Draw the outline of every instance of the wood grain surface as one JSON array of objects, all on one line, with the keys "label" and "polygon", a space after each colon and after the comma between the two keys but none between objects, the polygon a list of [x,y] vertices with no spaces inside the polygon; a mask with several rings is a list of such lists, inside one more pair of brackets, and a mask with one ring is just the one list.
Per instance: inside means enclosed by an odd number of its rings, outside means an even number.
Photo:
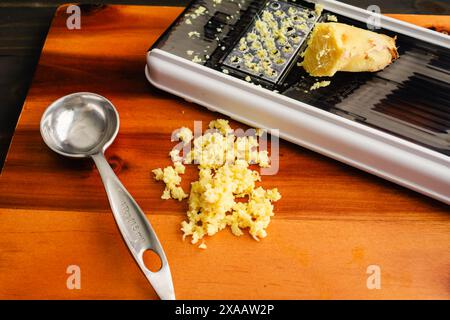
[{"label": "wood grain surface", "polygon": [[[182,9],[161,7],[110,6],[101,10],[82,14],[82,30],[66,30],[64,8],[58,11],[45,44],[35,78],[24,107],[0,182],[0,299],[153,299],[157,297],[128,252],[115,225],[100,178],[91,161],[68,160],[49,151],[39,136],[39,120],[45,108],[59,96],[78,91],[92,91],[108,97],[116,106],[121,116],[121,128],[116,141],[107,152],[108,159],[124,184],[142,207],[159,236],[170,262],[177,296],[181,299],[254,299],[336,299],[359,298],[369,299],[450,298],[450,211],[448,206],[287,142],[282,142],[280,148],[280,169],[277,175],[263,177],[263,187],[278,187],[283,197],[275,206],[275,216],[269,227],[267,238],[257,243],[247,235],[237,239],[227,229],[207,240],[208,250],[202,250],[181,239],[180,223],[184,218],[187,203],[161,200],[162,185],[151,178],[150,169],[169,164],[168,152],[172,147],[170,132],[181,126],[193,127],[193,120],[209,121],[222,116],[156,89],[147,83],[144,74],[145,52]],[[66,269],[70,264],[81,267],[81,290],[68,290]],[[366,285],[368,265],[378,265],[381,269],[381,290],[369,290]],[[185,187],[195,178],[196,168],[190,168],[182,180]],[[448,17],[440,17],[439,22],[445,21],[450,26]],[[232,121],[234,127],[244,126]]]}]

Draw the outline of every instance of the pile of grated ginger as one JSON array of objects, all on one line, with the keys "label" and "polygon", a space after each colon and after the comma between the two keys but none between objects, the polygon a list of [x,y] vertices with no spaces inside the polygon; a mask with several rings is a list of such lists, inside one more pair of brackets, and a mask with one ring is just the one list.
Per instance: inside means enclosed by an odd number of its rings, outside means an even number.
[{"label": "pile of grated ginger", "polygon": [[[256,240],[267,236],[266,230],[274,213],[273,203],[282,198],[277,188],[266,190],[255,183],[262,180],[259,172],[250,168],[250,164],[257,164],[261,167],[270,167],[270,160],[267,150],[258,151],[259,144],[258,139],[264,133],[260,129],[254,130],[255,134],[246,136],[236,136],[234,131],[229,125],[228,120],[220,119],[209,122],[209,130],[195,138],[190,128],[183,127],[177,130],[176,136],[185,146],[192,144],[192,148],[183,156],[180,155],[181,150],[174,148],[169,154],[174,165],[156,169],[152,171],[156,180],[165,182],[165,187],[161,199],[176,199],[180,201],[187,198],[188,204],[187,219],[180,224],[184,239],[191,235],[191,243],[196,244],[201,241],[199,248],[206,249],[204,237],[213,235],[229,226],[234,235],[239,236],[243,234],[243,229],[248,229],[249,234]],[[180,187],[181,179],[180,174],[184,174],[186,165],[194,164],[198,166],[199,176],[197,181],[192,182],[189,195]]]}]

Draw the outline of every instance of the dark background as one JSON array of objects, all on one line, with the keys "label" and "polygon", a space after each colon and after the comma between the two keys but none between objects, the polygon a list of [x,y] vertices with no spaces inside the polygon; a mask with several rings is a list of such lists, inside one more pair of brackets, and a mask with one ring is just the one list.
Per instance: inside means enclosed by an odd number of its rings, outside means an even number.
[{"label": "dark background", "polygon": [[[57,5],[72,1],[52,0],[46,1],[16,0],[0,1],[0,170],[1,170],[10,142],[38,60],[40,52]],[[443,1],[425,0],[343,0],[343,2],[364,8],[370,5],[378,5],[383,13],[439,14],[450,15],[450,0]],[[151,5],[184,6],[190,1],[186,0],[151,0],[93,1],[86,0],[82,3],[91,4],[105,3],[116,4],[128,4]]]}]

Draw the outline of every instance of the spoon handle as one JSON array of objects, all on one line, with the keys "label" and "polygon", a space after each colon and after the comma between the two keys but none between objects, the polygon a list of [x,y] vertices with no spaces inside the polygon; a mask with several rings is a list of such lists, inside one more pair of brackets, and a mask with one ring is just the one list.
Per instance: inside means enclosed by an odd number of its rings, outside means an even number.
[{"label": "spoon handle", "polygon": [[[175,296],[171,274],[166,256],[156,234],[141,209],[119,180],[102,153],[99,153],[92,156],[102,178],[114,217],[125,242],[142,271],[152,285],[159,297],[163,300],[174,300]],[[143,259],[143,253],[147,250],[152,250],[160,257],[162,265],[161,269],[156,272],[150,271],[145,265]]]}]

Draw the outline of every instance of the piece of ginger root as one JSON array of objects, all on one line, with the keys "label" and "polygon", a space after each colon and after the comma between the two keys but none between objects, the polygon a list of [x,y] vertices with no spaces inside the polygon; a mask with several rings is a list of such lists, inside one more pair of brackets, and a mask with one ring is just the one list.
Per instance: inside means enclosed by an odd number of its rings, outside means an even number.
[{"label": "piece of ginger root", "polygon": [[323,76],[333,76],[337,71],[358,72],[375,72],[383,69],[393,61],[398,58],[398,54],[394,38],[388,36],[341,23],[328,22],[330,23],[317,23],[308,42],[308,46],[304,53],[303,68],[312,76],[320,77]]}]

